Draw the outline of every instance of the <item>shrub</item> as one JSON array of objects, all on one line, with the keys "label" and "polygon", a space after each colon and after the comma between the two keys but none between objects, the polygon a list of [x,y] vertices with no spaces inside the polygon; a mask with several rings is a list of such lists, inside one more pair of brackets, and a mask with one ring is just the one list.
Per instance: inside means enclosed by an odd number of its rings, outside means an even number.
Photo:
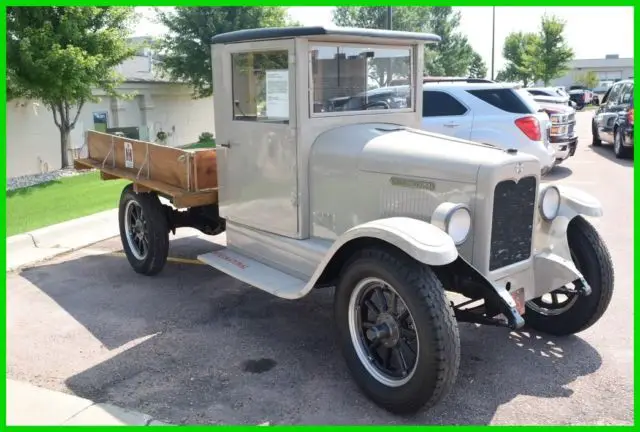
[{"label": "shrub", "polygon": [[198,139],[199,144],[200,143],[209,142],[213,141],[214,136],[213,135],[212,133],[208,132],[204,132],[202,133],[201,133]]}]

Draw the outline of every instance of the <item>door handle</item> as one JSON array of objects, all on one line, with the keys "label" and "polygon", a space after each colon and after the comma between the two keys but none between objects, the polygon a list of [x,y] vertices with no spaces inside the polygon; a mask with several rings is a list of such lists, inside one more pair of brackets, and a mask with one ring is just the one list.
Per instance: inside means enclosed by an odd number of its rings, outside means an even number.
[{"label": "door handle", "polygon": [[460,125],[459,123],[453,122],[448,122],[450,123],[445,123],[444,126],[447,127],[456,127]]},{"label": "door handle", "polygon": [[229,148],[231,147],[231,143],[232,142],[228,141],[225,143],[220,143],[221,148],[222,147]]}]

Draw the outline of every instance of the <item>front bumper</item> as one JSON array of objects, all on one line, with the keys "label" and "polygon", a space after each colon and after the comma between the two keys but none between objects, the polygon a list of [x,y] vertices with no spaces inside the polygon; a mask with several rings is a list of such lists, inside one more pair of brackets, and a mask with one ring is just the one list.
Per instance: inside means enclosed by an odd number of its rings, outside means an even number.
[{"label": "front bumper", "polygon": [[574,155],[577,148],[577,144],[578,138],[576,136],[571,138],[554,141],[550,142],[555,151],[555,157],[556,163],[562,162],[570,157]]}]

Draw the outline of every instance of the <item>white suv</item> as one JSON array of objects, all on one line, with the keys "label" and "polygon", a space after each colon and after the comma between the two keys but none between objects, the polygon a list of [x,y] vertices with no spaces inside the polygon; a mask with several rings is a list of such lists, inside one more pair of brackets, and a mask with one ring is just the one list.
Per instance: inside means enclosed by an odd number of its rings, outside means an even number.
[{"label": "white suv", "polygon": [[538,107],[527,92],[514,84],[497,83],[481,80],[449,79],[437,80],[428,78],[423,85],[423,110],[422,129],[429,131],[472,141],[490,144],[505,149],[512,148],[535,156],[541,161],[543,175],[552,169],[556,160],[554,148],[549,144],[550,122],[548,115]]}]

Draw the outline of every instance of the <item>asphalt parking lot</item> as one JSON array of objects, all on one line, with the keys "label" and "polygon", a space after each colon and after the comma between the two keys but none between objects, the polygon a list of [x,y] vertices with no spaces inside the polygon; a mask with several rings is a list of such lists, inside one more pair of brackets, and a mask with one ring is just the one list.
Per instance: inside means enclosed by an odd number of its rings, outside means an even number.
[{"label": "asphalt parking lot", "polygon": [[[633,424],[633,162],[616,160],[610,147],[591,148],[590,111],[577,114],[580,139],[577,155],[551,173],[549,179],[586,190],[601,200],[605,215],[596,225],[610,248],[615,268],[615,295],[603,320],[581,334],[566,338],[554,338],[530,332],[461,324],[462,356],[458,381],[453,393],[436,408],[413,417],[395,417],[374,406],[360,393],[352,381],[333,338],[331,290],[318,291],[299,301],[282,300],[240,283],[204,265],[174,260],[155,279],[136,275],[120,253],[120,241],[116,238],[7,276],[7,377],[148,413],[158,420],[176,424],[333,424]],[[205,237],[187,229],[171,242],[171,257],[190,259],[217,246]]]}]

